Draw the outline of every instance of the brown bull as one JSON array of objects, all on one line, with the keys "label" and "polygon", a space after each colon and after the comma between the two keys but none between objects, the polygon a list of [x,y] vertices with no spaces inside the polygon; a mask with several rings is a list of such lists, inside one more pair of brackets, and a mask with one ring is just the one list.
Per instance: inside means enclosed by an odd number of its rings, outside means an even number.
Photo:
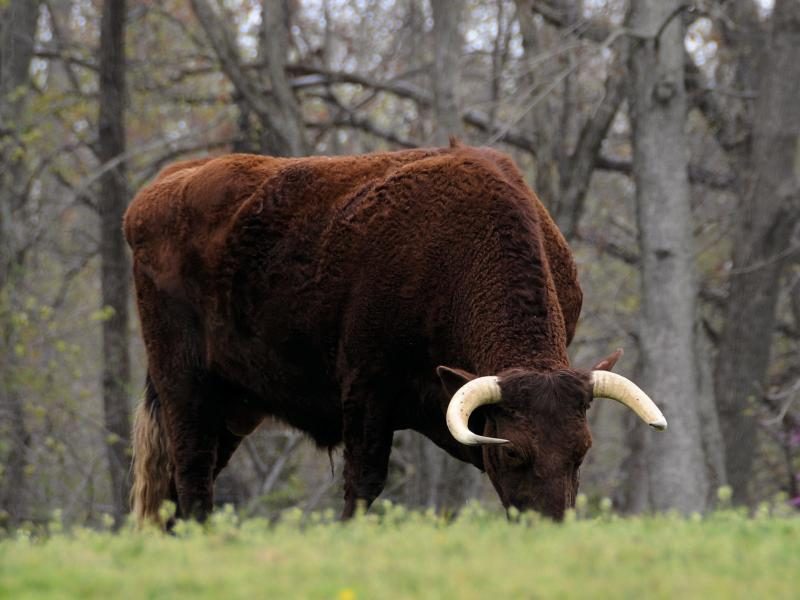
[{"label": "brown bull", "polygon": [[155,519],[162,500],[175,499],[179,516],[204,519],[212,508],[213,482],[242,439],[269,414],[307,433],[321,447],[345,446],[345,519],[353,514],[358,500],[370,504],[384,487],[394,431],[409,428],[424,434],[450,454],[487,472],[505,506],[536,510],[558,519],[575,502],[579,466],[592,441],[585,414],[594,396],[611,397],[628,405],[649,424],[662,430],[667,423],[652,401],[629,381],[610,372],[618,352],[587,372],[570,368],[567,353],[583,299],[572,256],[562,236],[511,160],[496,150],[451,146],[353,157],[275,158],[240,154],[170,166],[136,196],[125,217],[125,235],[133,251],[136,292],[148,360],[147,392],[135,418],[133,507],[138,519]]}]

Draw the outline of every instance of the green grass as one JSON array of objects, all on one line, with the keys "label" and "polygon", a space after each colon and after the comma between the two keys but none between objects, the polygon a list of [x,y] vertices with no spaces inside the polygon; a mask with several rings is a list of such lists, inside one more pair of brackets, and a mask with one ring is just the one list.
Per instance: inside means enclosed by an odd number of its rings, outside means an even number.
[{"label": "green grass", "polygon": [[515,524],[473,505],[453,522],[385,506],[377,512],[343,525],[322,514],[302,523],[298,512],[288,512],[277,526],[256,519],[239,523],[230,511],[216,514],[209,525],[183,524],[174,538],[154,531],[113,533],[83,529],[55,532],[40,537],[21,531],[0,542],[0,598],[33,598],[259,598],[384,599],[388,598],[497,599],[578,597],[603,598],[797,598],[800,593],[800,518],[774,516],[749,519],[733,511],[721,511],[700,520],[669,516],[621,519],[608,515],[595,518],[573,519],[560,526],[525,515]]}]

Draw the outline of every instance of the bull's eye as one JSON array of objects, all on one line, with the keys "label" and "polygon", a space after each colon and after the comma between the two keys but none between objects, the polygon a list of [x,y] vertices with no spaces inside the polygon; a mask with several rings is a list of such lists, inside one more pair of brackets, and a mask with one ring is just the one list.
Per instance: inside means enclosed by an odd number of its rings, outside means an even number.
[{"label": "bull's eye", "polygon": [[522,452],[518,449],[510,445],[508,446],[504,446],[502,450],[507,461],[514,464],[519,464],[524,462],[524,456]]}]

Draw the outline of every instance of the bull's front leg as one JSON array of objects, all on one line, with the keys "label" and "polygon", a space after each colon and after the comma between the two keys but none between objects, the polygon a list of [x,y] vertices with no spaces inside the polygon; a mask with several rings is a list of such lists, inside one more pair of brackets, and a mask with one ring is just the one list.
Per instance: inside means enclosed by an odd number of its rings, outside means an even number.
[{"label": "bull's front leg", "polygon": [[388,411],[391,404],[388,400],[389,396],[381,394],[374,384],[356,378],[343,387],[343,401],[344,475],[345,502],[342,514],[342,520],[351,519],[360,503],[367,509],[382,491],[386,482],[393,435]]}]

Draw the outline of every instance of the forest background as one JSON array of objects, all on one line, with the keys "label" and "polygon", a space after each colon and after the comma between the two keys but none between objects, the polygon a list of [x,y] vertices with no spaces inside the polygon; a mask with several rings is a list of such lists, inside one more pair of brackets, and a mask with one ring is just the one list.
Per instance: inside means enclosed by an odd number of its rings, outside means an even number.
[{"label": "forest background", "polygon": [[[121,216],[134,193],[171,160],[233,151],[283,155],[342,154],[446,144],[449,136],[510,152],[567,237],[577,257],[586,302],[571,353],[574,365],[586,367],[618,346],[627,350],[616,370],[638,380],[667,414],[671,429],[663,436],[647,430],[622,408],[599,402],[589,411],[595,442],[582,471],[582,490],[593,504],[607,497],[621,513],[673,509],[687,513],[709,509],[720,486],[731,486],[734,502],[748,506],[773,498],[800,507],[800,106],[800,3],[796,0],[576,0],[0,0],[0,525],[47,521],[57,508],[68,522],[93,524],[128,513],[130,419],[142,390],[145,363],[131,291],[129,255],[120,231]],[[217,484],[217,502],[232,503],[245,514],[271,515],[288,506],[314,510],[341,506],[341,455],[320,453],[299,433],[268,421],[241,447]],[[451,459],[416,433],[397,433],[385,498],[411,506],[454,511],[471,497],[499,505],[485,476]]]}]

